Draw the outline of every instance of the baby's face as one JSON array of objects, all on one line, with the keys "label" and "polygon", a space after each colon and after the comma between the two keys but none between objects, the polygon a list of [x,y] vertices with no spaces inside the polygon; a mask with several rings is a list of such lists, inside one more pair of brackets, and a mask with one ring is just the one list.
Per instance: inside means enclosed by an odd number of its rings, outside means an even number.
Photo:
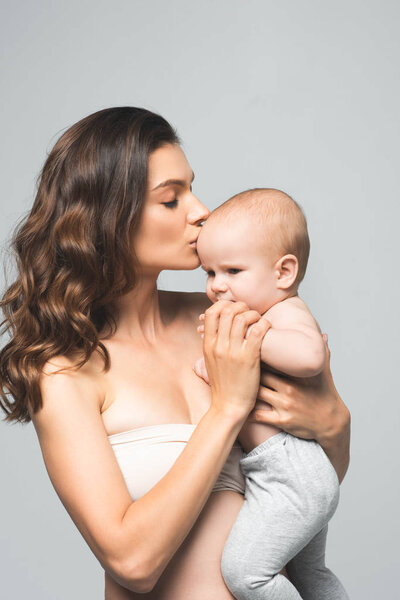
[{"label": "baby's face", "polygon": [[200,259],[202,268],[207,274],[206,294],[213,303],[219,300],[244,301],[250,309],[256,310],[262,314],[267,310],[279,299],[273,263],[266,253],[265,249],[255,234],[254,225],[241,219],[239,222],[224,224],[219,220],[204,223],[197,242],[197,252]]}]

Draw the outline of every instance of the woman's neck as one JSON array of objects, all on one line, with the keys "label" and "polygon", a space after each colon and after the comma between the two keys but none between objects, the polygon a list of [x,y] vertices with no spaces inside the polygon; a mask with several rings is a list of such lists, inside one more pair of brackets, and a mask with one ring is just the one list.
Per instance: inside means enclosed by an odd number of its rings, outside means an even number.
[{"label": "woman's neck", "polygon": [[153,344],[163,332],[165,327],[160,311],[159,294],[157,287],[157,279],[153,277],[143,277],[135,288],[123,296],[116,300],[116,304],[117,312],[116,317],[117,327],[116,336],[126,338],[131,338],[136,342],[141,341]]}]

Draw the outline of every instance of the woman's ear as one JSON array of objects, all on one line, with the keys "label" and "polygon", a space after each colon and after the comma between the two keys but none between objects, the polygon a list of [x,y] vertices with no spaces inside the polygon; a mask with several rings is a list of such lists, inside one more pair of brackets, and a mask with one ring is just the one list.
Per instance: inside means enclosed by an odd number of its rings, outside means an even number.
[{"label": "woman's ear", "polygon": [[296,256],[292,254],[287,254],[280,258],[275,265],[274,269],[276,276],[276,280],[277,288],[284,290],[290,288],[293,284],[297,276],[298,270],[298,260]]}]

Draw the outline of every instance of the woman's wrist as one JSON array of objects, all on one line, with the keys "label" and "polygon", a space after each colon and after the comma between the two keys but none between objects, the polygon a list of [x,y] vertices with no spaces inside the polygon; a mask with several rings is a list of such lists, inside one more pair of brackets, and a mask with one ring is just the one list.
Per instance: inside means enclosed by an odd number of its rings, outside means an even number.
[{"label": "woman's wrist", "polygon": [[323,421],[324,428],[317,432],[315,438],[323,448],[328,448],[333,447],[347,435],[350,430],[351,417],[348,409],[338,394],[335,394],[335,397],[329,407],[329,413]]},{"label": "woman's wrist", "polygon": [[240,406],[230,406],[221,402],[212,393],[212,403],[208,411],[216,419],[229,428],[240,430],[248,416],[248,413],[243,410]]},{"label": "woman's wrist", "polygon": [[315,438],[321,446],[327,455],[336,471],[338,478],[340,484],[343,480],[348,468],[350,459],[350,445],[351,417],[349,411],[339,396],[337,396],[336,405],[332,410],[330,421],[330,426],[319,436]]}]

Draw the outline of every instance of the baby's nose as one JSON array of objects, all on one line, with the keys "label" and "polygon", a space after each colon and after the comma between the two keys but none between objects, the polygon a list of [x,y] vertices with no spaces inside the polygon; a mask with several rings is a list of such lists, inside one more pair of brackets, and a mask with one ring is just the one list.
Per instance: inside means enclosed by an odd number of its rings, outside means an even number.
[{"label": "baby's nose", "polygon": [[212,283],[212,290],[215,292],[223,292],[227,291],[227,285],[225,280],[221,278],[215,277],[213,282]]}]

